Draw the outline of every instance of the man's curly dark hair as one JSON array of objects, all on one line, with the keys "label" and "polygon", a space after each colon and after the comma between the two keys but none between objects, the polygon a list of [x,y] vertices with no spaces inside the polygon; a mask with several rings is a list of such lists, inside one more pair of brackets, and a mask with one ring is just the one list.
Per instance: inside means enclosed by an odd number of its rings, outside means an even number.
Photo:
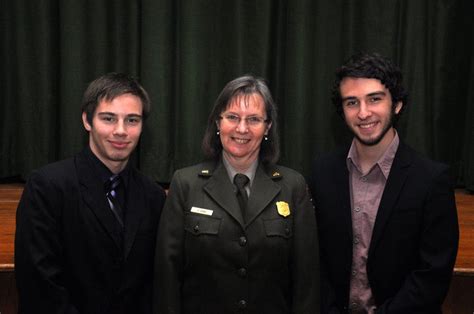
[{"label": "man's curly dark hair", "polygon": [[336,108],[338,114],[343,117],[342,101],[340,93],[340,84],[343,79],[348,77],[357,78],[362,78],[377,79],[389,90],[391,95],[393,109],[398,102],[402,102],[403,106],[398,114],[394,115],[393,122],[395,125],[400,115],[407,107],[408,94],[403,86],[403,78],[401,70],[388,59],[377,53],[357,53],[350,57],[336,72],[336,78],[334,82],[332,93],[332,101]]}]

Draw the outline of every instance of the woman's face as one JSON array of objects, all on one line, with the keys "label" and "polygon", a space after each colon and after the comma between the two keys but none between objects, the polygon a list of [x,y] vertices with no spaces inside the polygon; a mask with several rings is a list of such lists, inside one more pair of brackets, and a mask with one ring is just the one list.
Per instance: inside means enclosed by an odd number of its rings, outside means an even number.
[{"label": "woman's face", "polygon": [[223,148],[223,152],[226,158],[232,165],[245,163],[249,165],[257,159],[259,155],[260,147],[263,137],[267,134],[272,124],[264,121],[268,118],[265,111],[265,104],[262,97],[257,93],[247,95],[238,95],[233,98],[225,111],[221,113],[220,118],[217,123],[220,134],[220,138]]}]

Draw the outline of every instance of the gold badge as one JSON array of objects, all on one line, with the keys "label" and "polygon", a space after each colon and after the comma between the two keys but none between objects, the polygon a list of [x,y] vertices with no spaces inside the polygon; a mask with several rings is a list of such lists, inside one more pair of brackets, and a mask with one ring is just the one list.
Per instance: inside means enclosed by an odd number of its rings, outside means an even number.
[{"label": "gold badge", "polygon": [[276,202],[277,210],[278,212],[281,216],[286,217],[290,215],[290,210],[289,205],[288,203],[283,201],[278,201],[280,202]]},{"label": "gold badge", "polygon": [[275,172],[271,175],[274,177],[280,176],[280,173],[279,172]]}]

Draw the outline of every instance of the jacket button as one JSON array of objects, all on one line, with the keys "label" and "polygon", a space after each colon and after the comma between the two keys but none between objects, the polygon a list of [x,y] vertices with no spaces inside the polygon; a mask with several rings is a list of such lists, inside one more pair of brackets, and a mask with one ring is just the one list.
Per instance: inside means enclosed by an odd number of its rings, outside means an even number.
[{"label": "jacket button", "polygon": [[286,235],[289,235],[290,234],[290,230],[291,229],[287,228],[285,230]]},{"label": "jacket button", "polygon": [[245,268],[240,268],[238,271],[238,275],[242,277],[245,277],[247,273]]},{"label": "jacket button", "polygon": [[245,309],[247,306],[247,304],[245,300],[240,300],[238,303],[238,308],[241,309]]},{"label": "jacket button", "polygon": [[195,225],[193,229],[194,231],[194,232],[198,233],[199,231],[199,226],[197,225]]},{"label": "jacket button", "polygon": [[247,242],[247,241],[246,237],[243,236],[239,238],[239,242],[240,246],[245,246]]}]

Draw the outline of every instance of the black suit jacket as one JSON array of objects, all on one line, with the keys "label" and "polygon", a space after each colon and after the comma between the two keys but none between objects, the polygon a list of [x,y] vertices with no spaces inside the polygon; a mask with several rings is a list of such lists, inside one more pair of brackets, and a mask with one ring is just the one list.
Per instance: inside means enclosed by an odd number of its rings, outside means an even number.
[{"label": "black suit jacket", "polygon": [[[441,313],[441,306],[449,286],[458,246],[458,224],[453,189],[450,183],[447,166],[423,158],[406,145],[400,142],[383,194],[377,214],[367,260],[367,270],[369,282],[375,299],[378,313]],[[323,313],[347,313],[348,309],[353,243],[349,181],[349,174],[346,164],[348,147],[319,158],[315,163],[311,178],[311,190],[316,207],[320,236],[323,282],[322,287]]]},{"label": "black suit jacket", "polygon": [[[319,261],[316,224],[313,207],[309,199],[304,178],[293,170],[278,166],[268,170],[259,164],[252,186],[248,202],[247,218],[244,222],[234,189],[223,163],[206,163],[179,170],[174,175],[158,232],[155,268],[155,314],[229,314],[234,313],[267,314],[308,314],[319,313]],[[280,201],[287,202],[290,212],[288,217],[279,214],[276,203]],[[205,209],[204,213],[193,212],[192,207]]]},{"label": "black suit jacket", "polygon": [[157,227],[165,197],[163,190],[132,167],[130,173],[127,195],[125,227],[123,247],[117,229],[117,224],[106,200],[103,184],[97,174],[90,160],[84,150],[73,158],[51,164],[34,172],[26,184],[17,212],[17,222],[15,244],[15,267],[19,299],[19,313],[150,313],[153,260]]}]

